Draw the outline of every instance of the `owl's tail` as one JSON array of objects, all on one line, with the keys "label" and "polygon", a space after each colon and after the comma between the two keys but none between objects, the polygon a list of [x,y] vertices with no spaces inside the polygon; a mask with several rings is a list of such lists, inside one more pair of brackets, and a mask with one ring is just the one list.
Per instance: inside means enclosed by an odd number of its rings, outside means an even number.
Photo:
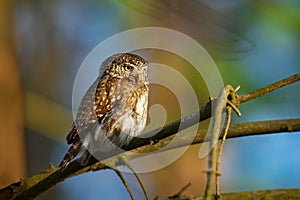
[{"label": "owl's tail", "polygon": [[80,140],[80,139],[76,140],[75,140],[72,145],[67,152],[64,157],[62,161],[59,166],[59,168],[63,169],[66,168],[66,167],[69,163],[79,152],[80,148],[82,144]]}]

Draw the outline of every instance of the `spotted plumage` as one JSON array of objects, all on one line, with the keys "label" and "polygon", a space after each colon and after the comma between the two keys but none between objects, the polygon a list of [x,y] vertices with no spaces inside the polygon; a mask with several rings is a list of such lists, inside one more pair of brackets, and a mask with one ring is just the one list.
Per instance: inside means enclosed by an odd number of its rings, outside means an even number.
[{"label": "spotted plumage", "polygon": [[128,53],[124,53],[111,56],[103,62],[100,68],[98,77],[86,93],[82,100],[71,130],[66,138],[68,144],[72,144],[60,165],[63,168],[75,157],[80,153],[84,164],[87,162],[91,154],[96,158],[100,155],[121,147],[129,143],[132,138],[141,134],[146,124],[149,86],[147,74],[147,69],[148,65],[147,61],[137,55]]}]

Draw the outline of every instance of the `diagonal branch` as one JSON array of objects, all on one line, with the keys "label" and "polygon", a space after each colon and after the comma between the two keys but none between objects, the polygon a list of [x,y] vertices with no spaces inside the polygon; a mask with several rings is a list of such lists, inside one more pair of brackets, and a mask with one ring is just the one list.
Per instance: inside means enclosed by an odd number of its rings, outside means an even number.
[{"label": "diagonal branch", "polygon": [[[60,172],[56,168],[52,168],[39,174],[29,178],[20,181],[0,190],[0,199],[14,199],[18,195],[20,197],[15,199],[32,199],[42,193],[59,183],[70,177],[94,170],[106,169],[107,166],[95,160],[90,163],[96,163],[88,167],[82,167],[79,162],[75,161],[69,164],[65,171]],[[227,138],[233,138],[266,134],[270,134],[286,132],[295,132],[300,131],[300,118],[298,119],[274,120],[269,121],[255,122],[251,122],[240,124],[233,124],[229,129],[228,133]],[[158,143],[154,145],[149,144],[139,148],[138,150],[141,152],[154,151],[160,149],[160,147],[168,143],[172,140],[174,136],[171,136],[162,140]],[[176,148],[188,145],[190,145],[190,140],[188,134],[180,134],[180,140],[181,142],[174,145],[173,148]],[[204,142],[207,131],[208,130],[204,129],[198,132],[192,144],[198,144]],[[220,139],[223,138],[221,134]],[[171,150],[167,148],[166,148],[165,150]]]},{"label": "diagonal branch", "polygon": [[275,90],[293,83],[299,81],[300,79],[300,73],[294,75],[281,80],[277,82],[271,84],[260,89],[259,89],[247,94],[241,95],[239,99],[239,103],[243,103],[245,102],[261,96],[271,92]]}]

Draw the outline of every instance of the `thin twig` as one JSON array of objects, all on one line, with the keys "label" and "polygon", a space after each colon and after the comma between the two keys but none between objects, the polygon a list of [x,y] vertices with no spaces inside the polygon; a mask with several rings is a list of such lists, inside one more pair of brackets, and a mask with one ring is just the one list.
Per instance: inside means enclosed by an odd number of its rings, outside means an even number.
[{"label": "thin twig", "polygon": [[132,192],[128,183],[123,175],[119,170],[111,168],[114,172],[115,170],[115,172],[121,180],[123,184],[128,192],[132,200],[134,200],[134,197]]},{"label": "thin twig", "polygon": [[227,121],[223,136],[221,142],[220,146],[219,147],[219,151],[217,163],[216,168],[216,199],[219,199],[221,195],[220,190],[220,178],[221,174],[220,170],[221,158],[225,141],[228,131],[231,121],[232,108],[230,107],[228,107],[227,110]]},{"label": "thin twig", "polygon": [[247,94],[241,95],[239,99],[239,104],[240,104],[253,99],[261,96],[271,92],[282,87],[289,85],[295,82],[300,81],[300,73],[294,75],[281,80],[277,82],[271,84],[259,89]]},{"label": "thin twig", "polygon": [[122,156],[121,158],[126,166],[131,170],[138,181],[146,198],[148,200],[150,200],[150,197],[142,180],[138,173],[136,173],[134,168],[133,168],[129,162],[127,157],[126,156]]},{"label": "thin twig", "polygon": [[184,192],[186,192],[186,191],[191,185],[190,181],[188,184],[187,184],[178,191],[177,193],[173,195],[168,197],[169,200],[173,199],[177,199],[184,198],[185,194],[184,196]]}]

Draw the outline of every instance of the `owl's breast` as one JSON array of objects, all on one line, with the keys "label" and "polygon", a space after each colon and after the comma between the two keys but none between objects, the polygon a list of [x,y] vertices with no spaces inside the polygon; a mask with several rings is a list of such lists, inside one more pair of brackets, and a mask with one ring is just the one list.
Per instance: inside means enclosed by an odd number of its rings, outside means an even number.
[{"label": "owl's breast", "polygon": [[135,108],[133,110],[133,115],[136,119],[137,123],[140,123],[140,125],[142,128],[142,130],[137,130],[141,133],[145,127],[147,119],[148,101],[148,92],[143,92],[137,100],[135,106]]}]

